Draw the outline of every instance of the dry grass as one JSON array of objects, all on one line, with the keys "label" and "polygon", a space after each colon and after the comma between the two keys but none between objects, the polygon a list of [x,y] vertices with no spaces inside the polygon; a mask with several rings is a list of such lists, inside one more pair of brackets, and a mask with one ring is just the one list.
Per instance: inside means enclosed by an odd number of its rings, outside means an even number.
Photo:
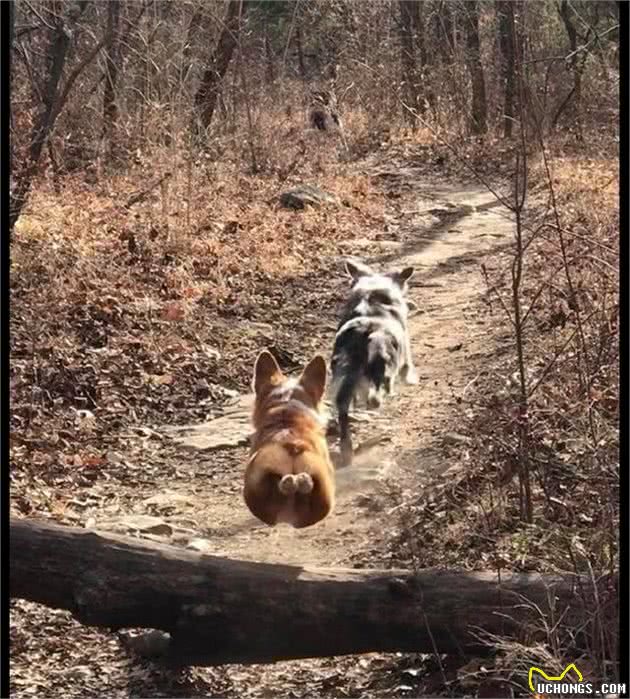
[{"label": "dry grass", "polygon": [[[522,674],[513,671],[545,656],[548,666],[561,668],[575,661],[590,681],[617,678],[617,593],[611,578],[618,569],[619,493],[619,358],[618,335],[619,287],[618,162],[610,158],[555,154],[551,162],[551,178],[563,239],[561,245],[543,158],[534,159],[530,172],[529,247],[525,255],[523,306],[529,315],[525,330],[525,361],[528,377],[530,442],[529,459],[532,473],[534,521],[531,525],[521,521],[517,477],[518,405],[518,378],[513,330],[496,295],[509,307],[511,252],[486,262],[489,285],[487,296],[488,311],[497,327],[500,349],[493,364],[472,380],[464,396],[456,397],[461,407],[459,427],[471,440],[460,456],[465,468],[455,483],[443,483],[407,513],[402,558],[413,556],[418,566],[461,566],[471,569],[519,570],[583,575],[590,581],[581,592],[589,617],[583,629],[541,624],[539,641],[502,639],[498,646],[502,650],[492,672],[506,684]],[[564,152],[557,143],[549,150]]]},{"label": "dry grass", "polygon": [[[302,144],[293,145],[304,154],[291,177],[279,177],[276,170],[247,175],[240,158],[214,157],[198,150],[190,160],[187,151],[154,145],[138,152],[135,162],[110,174],[106,170],[76,171],[57,180],[50,170],[37,184],[27,208],[16,227],[12,249],[12,415],[12,503],[21,513],[47,512],[48,506],[42,490],[104,462],[106,450],[119,443],[123,432],[133,426],[204,420],[235,391],[248,390],[252,360],[262,346],[276,346],[290,366],[303,362],[322,342],[321,314],[333,308],[335,290],[321,280],[330,276],[343,241],[375,234],[383,224],[383,197],[373,189],[368,177],[352,172],[339,160],[336,141],[307,133]],[[287,211],[277,206],[276,195],[298,182],[313,182],[344,200],[342,207]],[[124,204],[170,171],[168,187],[157,187],[130,208]],[[279,169],[295,157],[294,149],[276,150]],[[273,148],[277,148],[278,129],[265,131]],[[229,152],[228,144],[217,137],[215,144]],[[297,128],[298,116],[286,128]]]}]

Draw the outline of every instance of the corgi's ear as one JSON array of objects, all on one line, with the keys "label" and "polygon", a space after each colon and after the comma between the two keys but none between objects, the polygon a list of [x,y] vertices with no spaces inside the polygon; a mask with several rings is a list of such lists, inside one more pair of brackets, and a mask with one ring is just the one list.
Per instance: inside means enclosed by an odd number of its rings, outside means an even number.
[{"label": "corgi's ear", "polygon": [[374,271],[368,266],[362,263],[349,260],[347,260],[345,266],[346,270],[349,275],[354,281],[358,280],[361,276],[369,276],[374,274]]},{"label": "corgi's ear", "polygon": [[263,350],[258,356],[256,360],[254,369],[253,388],[256,394],[260,393],[264,388],[271,384],[278,385],[285,378],[273,355],[268,350]]},{"label": "corgi's ear", "polygon": [[319,404],[324,394],[326,385],[327,371],[325,359],[321,355],[317,355],[306,365],[300,378],[299,383],[314,402],[315,404]]}]

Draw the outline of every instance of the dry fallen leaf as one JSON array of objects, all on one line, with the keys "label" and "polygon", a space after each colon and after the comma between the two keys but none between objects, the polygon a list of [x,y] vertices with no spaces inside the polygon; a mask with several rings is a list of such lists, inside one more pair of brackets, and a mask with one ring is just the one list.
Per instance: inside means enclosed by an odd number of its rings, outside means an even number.
[{"label": "dry fallen leaf", "polygon": [[180,304],[176,303],[170,303],[165,306],[162,310],[162,319],[169,321],[176,321],[183,320],[186,314],[185,310]]}]

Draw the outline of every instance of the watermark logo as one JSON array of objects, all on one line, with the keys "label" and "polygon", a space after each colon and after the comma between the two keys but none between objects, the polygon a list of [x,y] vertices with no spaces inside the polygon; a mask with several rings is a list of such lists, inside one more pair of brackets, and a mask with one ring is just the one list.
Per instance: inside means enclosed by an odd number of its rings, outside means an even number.
[{"label": "watermark logo", "polygon": [[[551,676],[538,667],[530,667],[528,677],[529,686],[532,692],[536,693],[541,684],[549,682],[559,682],[563,681],[570,670],[573,670],[577,677],[577,683],[570,683],[574,685],[583,682],[583,676],[574,663],[570,663],[559,676]],[[538,673],[541,678],[536,678],[536,687],[534,683],[534,673]]]},{"label": "watermark logo", "polygon": [[[626,693],[626,683],[604,682],[598,685],[588,681],[584,681],[583,675],[574,663],[570,663],[559,676],[548,675],[544,670],[537,667],[530,667],[528,675],[529,688],[536,697],[555,695],[564,697],[571,696],[589,695],[599,697],[615,697]],[[568,675],[571,670],[572,674]]]}]

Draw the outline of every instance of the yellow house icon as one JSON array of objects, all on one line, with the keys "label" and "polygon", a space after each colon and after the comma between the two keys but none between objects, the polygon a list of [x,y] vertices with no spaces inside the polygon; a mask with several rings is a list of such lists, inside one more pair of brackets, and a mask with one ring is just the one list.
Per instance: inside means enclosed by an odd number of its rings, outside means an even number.
[{"label": "yellow house icon", "polygon": [[528,677],[529,686],[532,692],[536,691],[533,681],[534,672],[536,672],[546,681],[559,681],[563,680],[569,671],[573,670],[577,676],[577,682],[583,682],[583,676],[574,663],[570,663],[559,676],[553,676],[547,675],[542,669],[535,667],[530,667]]}]

